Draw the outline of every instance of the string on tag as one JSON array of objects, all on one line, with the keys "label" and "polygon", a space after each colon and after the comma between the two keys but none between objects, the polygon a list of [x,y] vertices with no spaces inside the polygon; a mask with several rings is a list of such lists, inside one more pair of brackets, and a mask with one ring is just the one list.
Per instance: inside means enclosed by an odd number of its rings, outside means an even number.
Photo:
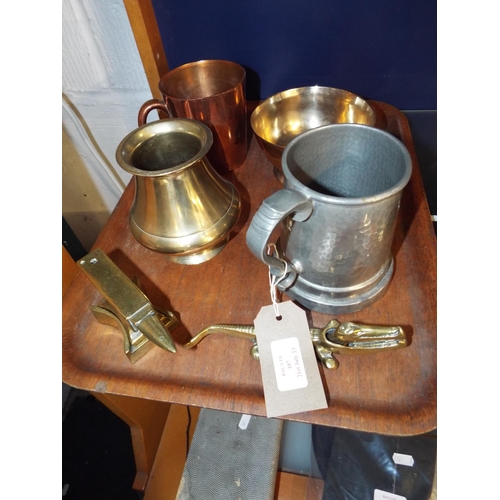
[{"label": "string on tag", "polygon": [[276,276],[273,276],[269,271],[270,291],[271,299],[275,314],[275,315],[277,319],[281,319],[281,314],[280,316],[278,304],[277,295]]},{"label": "string on tag", "polygon": [[279,258],[277,249],[275,245],[271,243],[268,246],[267,253],[279,259],[285,266],[284,270],[280,276],[276,276],[271,273],[271,268],[269,268],[269,274],[270,294],[273,307],[275,314],[277,320],[281,320],[278,303],[280,302],[278,295],[278,284],[285,278],[288,273],[288,263],[283,259]]}]

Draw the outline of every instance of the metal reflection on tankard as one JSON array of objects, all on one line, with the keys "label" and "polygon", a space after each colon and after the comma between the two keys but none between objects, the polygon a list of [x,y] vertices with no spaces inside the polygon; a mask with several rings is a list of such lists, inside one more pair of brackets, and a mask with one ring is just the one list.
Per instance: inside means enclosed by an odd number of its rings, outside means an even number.
[{"label": "metal reflection on tankard", "polygon": [[132,235],[145,247],[164,254],[171,261],[182,264],[197,264],[211,259],[223,249],[229,238],[229,233],[238,220],[241,208],[240,197],[234,186],[215,171],[206,156],[212,144],[212,133],[206,125],[195,120],[175,118],[152,122],[135,129],[123,139],[117,149],[116,157],[120,166],[135,177],[135,196],[130,212],[129,222]]},{"label": "metal reflection on tankard", "polygon": [[[393,273],[392,241],[403,188],[408,183],[411,173],[411,158],[405,146],[392,135],[375,128],[357,124],[333,124],[308,131],[290,141],[283,154],[284,188],[265,199],[250,223],[246,238],[248,247],[257,258],[270,267],[271,274],[280,277],[278,288],[307,308],[326,313],[345,313],[357,311],[373,303],[385,293]],[[268,255],[269,239],[276,228],[280,233],[274,254]]]}]

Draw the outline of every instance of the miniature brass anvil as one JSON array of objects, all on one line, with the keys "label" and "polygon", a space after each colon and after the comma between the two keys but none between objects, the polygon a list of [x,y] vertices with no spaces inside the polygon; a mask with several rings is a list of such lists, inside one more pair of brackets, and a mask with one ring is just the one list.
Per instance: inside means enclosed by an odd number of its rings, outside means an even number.
[{"label": "miniature brass anvil", "polygon": [[[406,347],[407,343],[405,332],[400,326],[381,326],[363,325],[351,322],[340,323],[337,319],[331,319],[323,329],[314,327],[310,328],[311,339],[318,359],[329,369],[336,369],[340,365],[333,354],[357,355],[390,350]],[[253,345],[250,350],[251,356],[255,359],[259,359],[258,347],[255,332],[255,327],[250,325],[238,325],[216,324],[203,329],[183,347],[189,349],[195,346],[203,339],[211,333],[222,333],[227,335],[252,341]]]},{"label": "miniature brass anvil", "polygon": [[99,322],[120,328],[124,337],[124,350],[130,361],[134,363],[148,352],[154,345],[171,352],[176,353],[176,347],[169,333],[180,323],[173,313],[153,306],[146,296],[133,281],[124,274],[102,250],[96,249],[78,261],[79,266],[86,274],[104,297],[97,305],[91,306],[91,310]]}]

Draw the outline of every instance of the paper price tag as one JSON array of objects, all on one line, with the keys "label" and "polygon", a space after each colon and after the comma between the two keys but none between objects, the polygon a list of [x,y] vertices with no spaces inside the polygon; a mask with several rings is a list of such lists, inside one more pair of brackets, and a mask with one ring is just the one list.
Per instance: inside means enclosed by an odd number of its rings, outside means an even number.
[{"label": "paper price tag", "polygon": [[382,490],[375,489],[374,491],[374,495],[373,500],[406,500],[406,497],[392,493],[382,491]]},{"label": "paper price tag", "polygon": [[413,466],[414,464],[414,460],[412,456],[410,455],[397,453],[393,453],[393,459],[394,463],[401,465],[409,466]]},{"label": "paper price tag", "polygon": [[272,305],[262,308],[254,321],[260,360],[260,366],[262,375],[267,417],[274,417],[325,408],[328,406],[318,367],[305,312],[290,301],[278,304],[282,320],[277,320],[275,311]]},{"label": "paper price tag", "polygon": [[251,417],[251,415],[243,414],[238,425],[239,428],[243,430],[246,430],[250,421]]},{"label": "paper price tag", "polygon": [[281,391],[285,391],[308,387],[307,378],[302,357],[298,340],[296,337],[292,337],[279,340],[271,341],[271,348],[278,389]]}]

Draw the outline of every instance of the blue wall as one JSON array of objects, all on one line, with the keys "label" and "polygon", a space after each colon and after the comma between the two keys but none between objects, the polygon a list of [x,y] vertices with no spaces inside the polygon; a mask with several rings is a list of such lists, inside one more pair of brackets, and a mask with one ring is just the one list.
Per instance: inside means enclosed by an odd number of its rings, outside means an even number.
[{"label": "blue wall", "polygon": [[247,99],[263,99],[277,92],[291,88],[312,85],[321,85],[346,89],[369,99],[381,100],[402,109],[433,110],[437,108],[436,87],[436,29],[437,9],[436,0],[313,0],[309,1],[289,0],[152,0],[162,40],[170,68],[189,62],[202,59],[228,59],[239,63],[247,69]]}]

